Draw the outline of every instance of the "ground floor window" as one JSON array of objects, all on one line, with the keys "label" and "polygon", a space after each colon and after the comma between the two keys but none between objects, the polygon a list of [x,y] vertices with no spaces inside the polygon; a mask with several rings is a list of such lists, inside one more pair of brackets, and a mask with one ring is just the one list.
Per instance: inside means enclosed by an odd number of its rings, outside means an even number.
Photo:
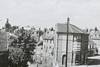
[{"label": "ground floor window", "polygon": [[63,55],[62,58],[62,65],[65,65],[66,59],[66,55]]}]

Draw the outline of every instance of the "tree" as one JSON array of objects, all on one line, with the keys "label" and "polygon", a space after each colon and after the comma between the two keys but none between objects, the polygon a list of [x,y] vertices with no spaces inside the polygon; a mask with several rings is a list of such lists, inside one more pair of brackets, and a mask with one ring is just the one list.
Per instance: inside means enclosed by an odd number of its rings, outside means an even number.
[{"label": "tree", "polygon": [[54,28],[53,27],[49,30],[54,31]]},{"label": "tree", "polygon": [[18,26],[12,26],[13,31],[19,28],[18,27]]},{"label": "tree", "polygon": [[98,31],[98,29],[99,28],[95,27],[95,31]]},{"label": "tree", "polygon": [[9,66],[12,67],[27,67],[27,63],[25,62],[26,60],[25,54],[21,48],[15,48],[13,47],[9,49],[9,58],[8,56],[9,62]]},{"label": "tree", "polygon": [[9,64],[10,62],[9,66],[12,67],[27,67],[27,63],[28,61],[32,61],[32,59],[31,55],[34,55],[35,43],[37,42],[33,39],[32,39],[30,34],[22,33],[23,34],[16,39],[15,38],[13,42],[12,40],[11,46],[9,48]]}]

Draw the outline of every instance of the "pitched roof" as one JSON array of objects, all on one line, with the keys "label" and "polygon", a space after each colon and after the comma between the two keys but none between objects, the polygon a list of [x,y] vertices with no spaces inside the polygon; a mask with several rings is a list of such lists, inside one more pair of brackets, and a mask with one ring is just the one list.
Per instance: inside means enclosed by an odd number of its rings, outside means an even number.
[{"label": "pitched roof", "polygon": [[[87,33],[76,26],[71,24],[68,25],[69,27],[69,33],[78,33],[82,34],[85,33],[83,34]],[[65,24],[57,23],[56,26],[56,32],[61,33],[67,33],[67,28],[67,24]]]}]

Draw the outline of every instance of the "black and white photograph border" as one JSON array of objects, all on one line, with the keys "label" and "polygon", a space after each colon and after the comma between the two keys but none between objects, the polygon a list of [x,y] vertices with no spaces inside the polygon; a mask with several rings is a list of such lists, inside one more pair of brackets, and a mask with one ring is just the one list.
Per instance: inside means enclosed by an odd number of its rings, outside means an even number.
[{"label": "black and white photograph border", "polygon": [[99,25],[100,19],[100,1],[98,0],[0,0],[0,67],[100,67],[100,23]]}]

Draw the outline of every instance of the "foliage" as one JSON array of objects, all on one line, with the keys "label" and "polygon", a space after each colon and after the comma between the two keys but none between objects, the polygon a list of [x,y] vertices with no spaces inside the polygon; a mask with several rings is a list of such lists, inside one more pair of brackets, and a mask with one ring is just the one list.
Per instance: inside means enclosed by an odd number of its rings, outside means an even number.
[{"label": "foliage", "polygon": [[21,35],[17,37],[19,38],[13,40],[11,43],[10,47],[9,48],[9,59],[8,57],[9,61],[10,65],[9,63],[10,67],[27,67],[27,62],[31,60],[32,60],[31,54],[32,55],[34,55],[35,43],[38,43],[33,39],[35,38],[32,38],[30,33],[21,32]]},{"label": "foliage", "polygon": [[14,30],[18,29],[18,26],[12,26],[12,30],[14,31]]},{"label": "foliage", "polygon": [[21,48],[13,48],[13,47],[9,49],[9,57],[8,58],[10,63],[8,64],[12,67],[16,65],[17,65],[20,66],[18,65],[23,66],[23,64],[22,64],[25,60],[26,62],[25,58],[25,54],[22,50]]}]

